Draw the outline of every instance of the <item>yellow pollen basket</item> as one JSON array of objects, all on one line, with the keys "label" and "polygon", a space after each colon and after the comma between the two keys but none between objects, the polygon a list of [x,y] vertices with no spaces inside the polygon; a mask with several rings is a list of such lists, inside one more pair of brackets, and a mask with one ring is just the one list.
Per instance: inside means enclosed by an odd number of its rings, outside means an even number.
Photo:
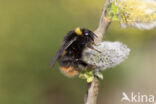
[{"label": "yellow pollen basket", "polygon": [[78,35],[82,35],[82,32],[80,28],[79,27],[75,29],[75,33]]}]

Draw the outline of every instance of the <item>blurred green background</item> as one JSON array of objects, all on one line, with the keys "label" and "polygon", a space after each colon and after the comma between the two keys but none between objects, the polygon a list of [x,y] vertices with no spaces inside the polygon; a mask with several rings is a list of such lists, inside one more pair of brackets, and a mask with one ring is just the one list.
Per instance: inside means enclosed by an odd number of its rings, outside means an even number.
[{"label": "blurred green background", "polygon": [[[52,57],[60,46],[63,38],[68,31],[78,26],[88,28],[92,30],[95,30],[98,24],[101,13],[103,8],[104,0],[35,0],[0,0],[0,104],[83,104],[83,98],[87,88],[85,80],[82,80],[78,78],[72,78],[70,79],[61,74],[57,63],[54,68],[49,68],[49,63]],[[117,23],[112,23],[108,30],[104,40],[111,41],[120,41],[127,45],[131,49],[131,53],[128,59],[118,66],[109,70],[104,71],[104,80],[100,81],[100,87],[98,100],[98,104],[121,104],[122,93],[123,91],[128,93],[132,92],[141,92],[141,94],[156,94],[156,75],[155,77],[156,69],[156,29],[148,31],[141,31],[134,29],[120,29],[120,25]]]}]

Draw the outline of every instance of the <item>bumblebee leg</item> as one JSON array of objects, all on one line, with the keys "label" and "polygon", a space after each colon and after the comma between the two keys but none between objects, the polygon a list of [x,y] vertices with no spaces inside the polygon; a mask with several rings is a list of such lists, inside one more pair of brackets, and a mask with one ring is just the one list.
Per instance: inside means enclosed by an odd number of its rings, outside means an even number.
[{"label": "bumblebee leg", "polygon": [[94,42],[93,41],[93,45],[98,46],[100,45],[98,44],[97,44]]},{"label": "bumblebee leg", "polygon": [[92,69],[98,68],[95,66],[97,65],[94,65],[88,64],[87,68]]},{"label": "bumblebee leg", "polygon": [[91,46],[86,46],[89,48],[98,52],[99,53],[100,53],[102,52],[98,50]]},{"label": "bumblebee leg", "polygon": [[84,68],[88,66],[88,65],[85,61],[78,59],[77,58],[76,63],[77,65]]},{"label": "bumblebee leg", "polygon": [[78,59],[77,62],[78,67],[83,69],[86,70],[89,68],[91,69],[92,68],[96,68],[96,66],[94,65],[89,64],[82,60]]}]

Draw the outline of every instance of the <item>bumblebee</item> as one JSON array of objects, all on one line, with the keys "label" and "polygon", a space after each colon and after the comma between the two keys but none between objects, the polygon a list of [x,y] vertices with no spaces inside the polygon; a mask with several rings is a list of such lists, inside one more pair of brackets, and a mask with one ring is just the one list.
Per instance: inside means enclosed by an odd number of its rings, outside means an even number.
[{"label": "bumblebee", "polygon": [[95,45],[94,40],[96,36],[93,32],[88,29],[78,27],[78,28],[67,33],[67,34],[64,38],[62,47],[57,51],[50,64],[51,68],[55,63],[57,59],[60,67],[60,69],[66,76],[70,77],[74,77],[72,76],[78,75],[79,72],[83,70],[81,69],[87,69],[89,67],[93,67],[87,63],[86,62],[82,60],[82,54],[85,48],[87,47],[95,50],[97,51],[99,50],[94,49],[92,46],[94,43]]}]

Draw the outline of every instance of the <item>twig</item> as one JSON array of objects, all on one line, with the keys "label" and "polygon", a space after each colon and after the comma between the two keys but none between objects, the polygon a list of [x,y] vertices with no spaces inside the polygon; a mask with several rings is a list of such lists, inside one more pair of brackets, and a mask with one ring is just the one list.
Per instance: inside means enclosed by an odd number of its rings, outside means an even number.
[{"label": "twig", "polygon": [[[95,39],[95,43],[98,43],[102,41],[103,37],[105,34],[105,33],[109,26],[111,22],[112,21],[110,21],[105,18],[106,16],[107,8],[108,4],[109,6],[110,0],[105,0],[105,2],[102,14],[100,20],[98,28],[93,32],[99,37]],[[97,100],[98,92],[98,87],[99,83],[97,78],[94,78],[92,82],[89,84],[88,85],[88,90],[86,95],[85,96],[85,104],[96,104]]]},{"label": "twig", "polygon": [[94,78],[92,82],[88,84],[88,90],[85,96],[85,104],[96,104],[98,93],[98,87],[99,83],[98,85],[98,79],[96,78]]},{"label": "twig", "polygon": [[110,3],[110,0],[105,0],[105,4],[104,5],[102,14],[100,20],[98,28],[93,32],[99,37],[95,39],[96,44],[97,43],[102,41],[103,37],[105,34],[105,33],[111,22],[110,20],[106,19],[107,7]]}]

